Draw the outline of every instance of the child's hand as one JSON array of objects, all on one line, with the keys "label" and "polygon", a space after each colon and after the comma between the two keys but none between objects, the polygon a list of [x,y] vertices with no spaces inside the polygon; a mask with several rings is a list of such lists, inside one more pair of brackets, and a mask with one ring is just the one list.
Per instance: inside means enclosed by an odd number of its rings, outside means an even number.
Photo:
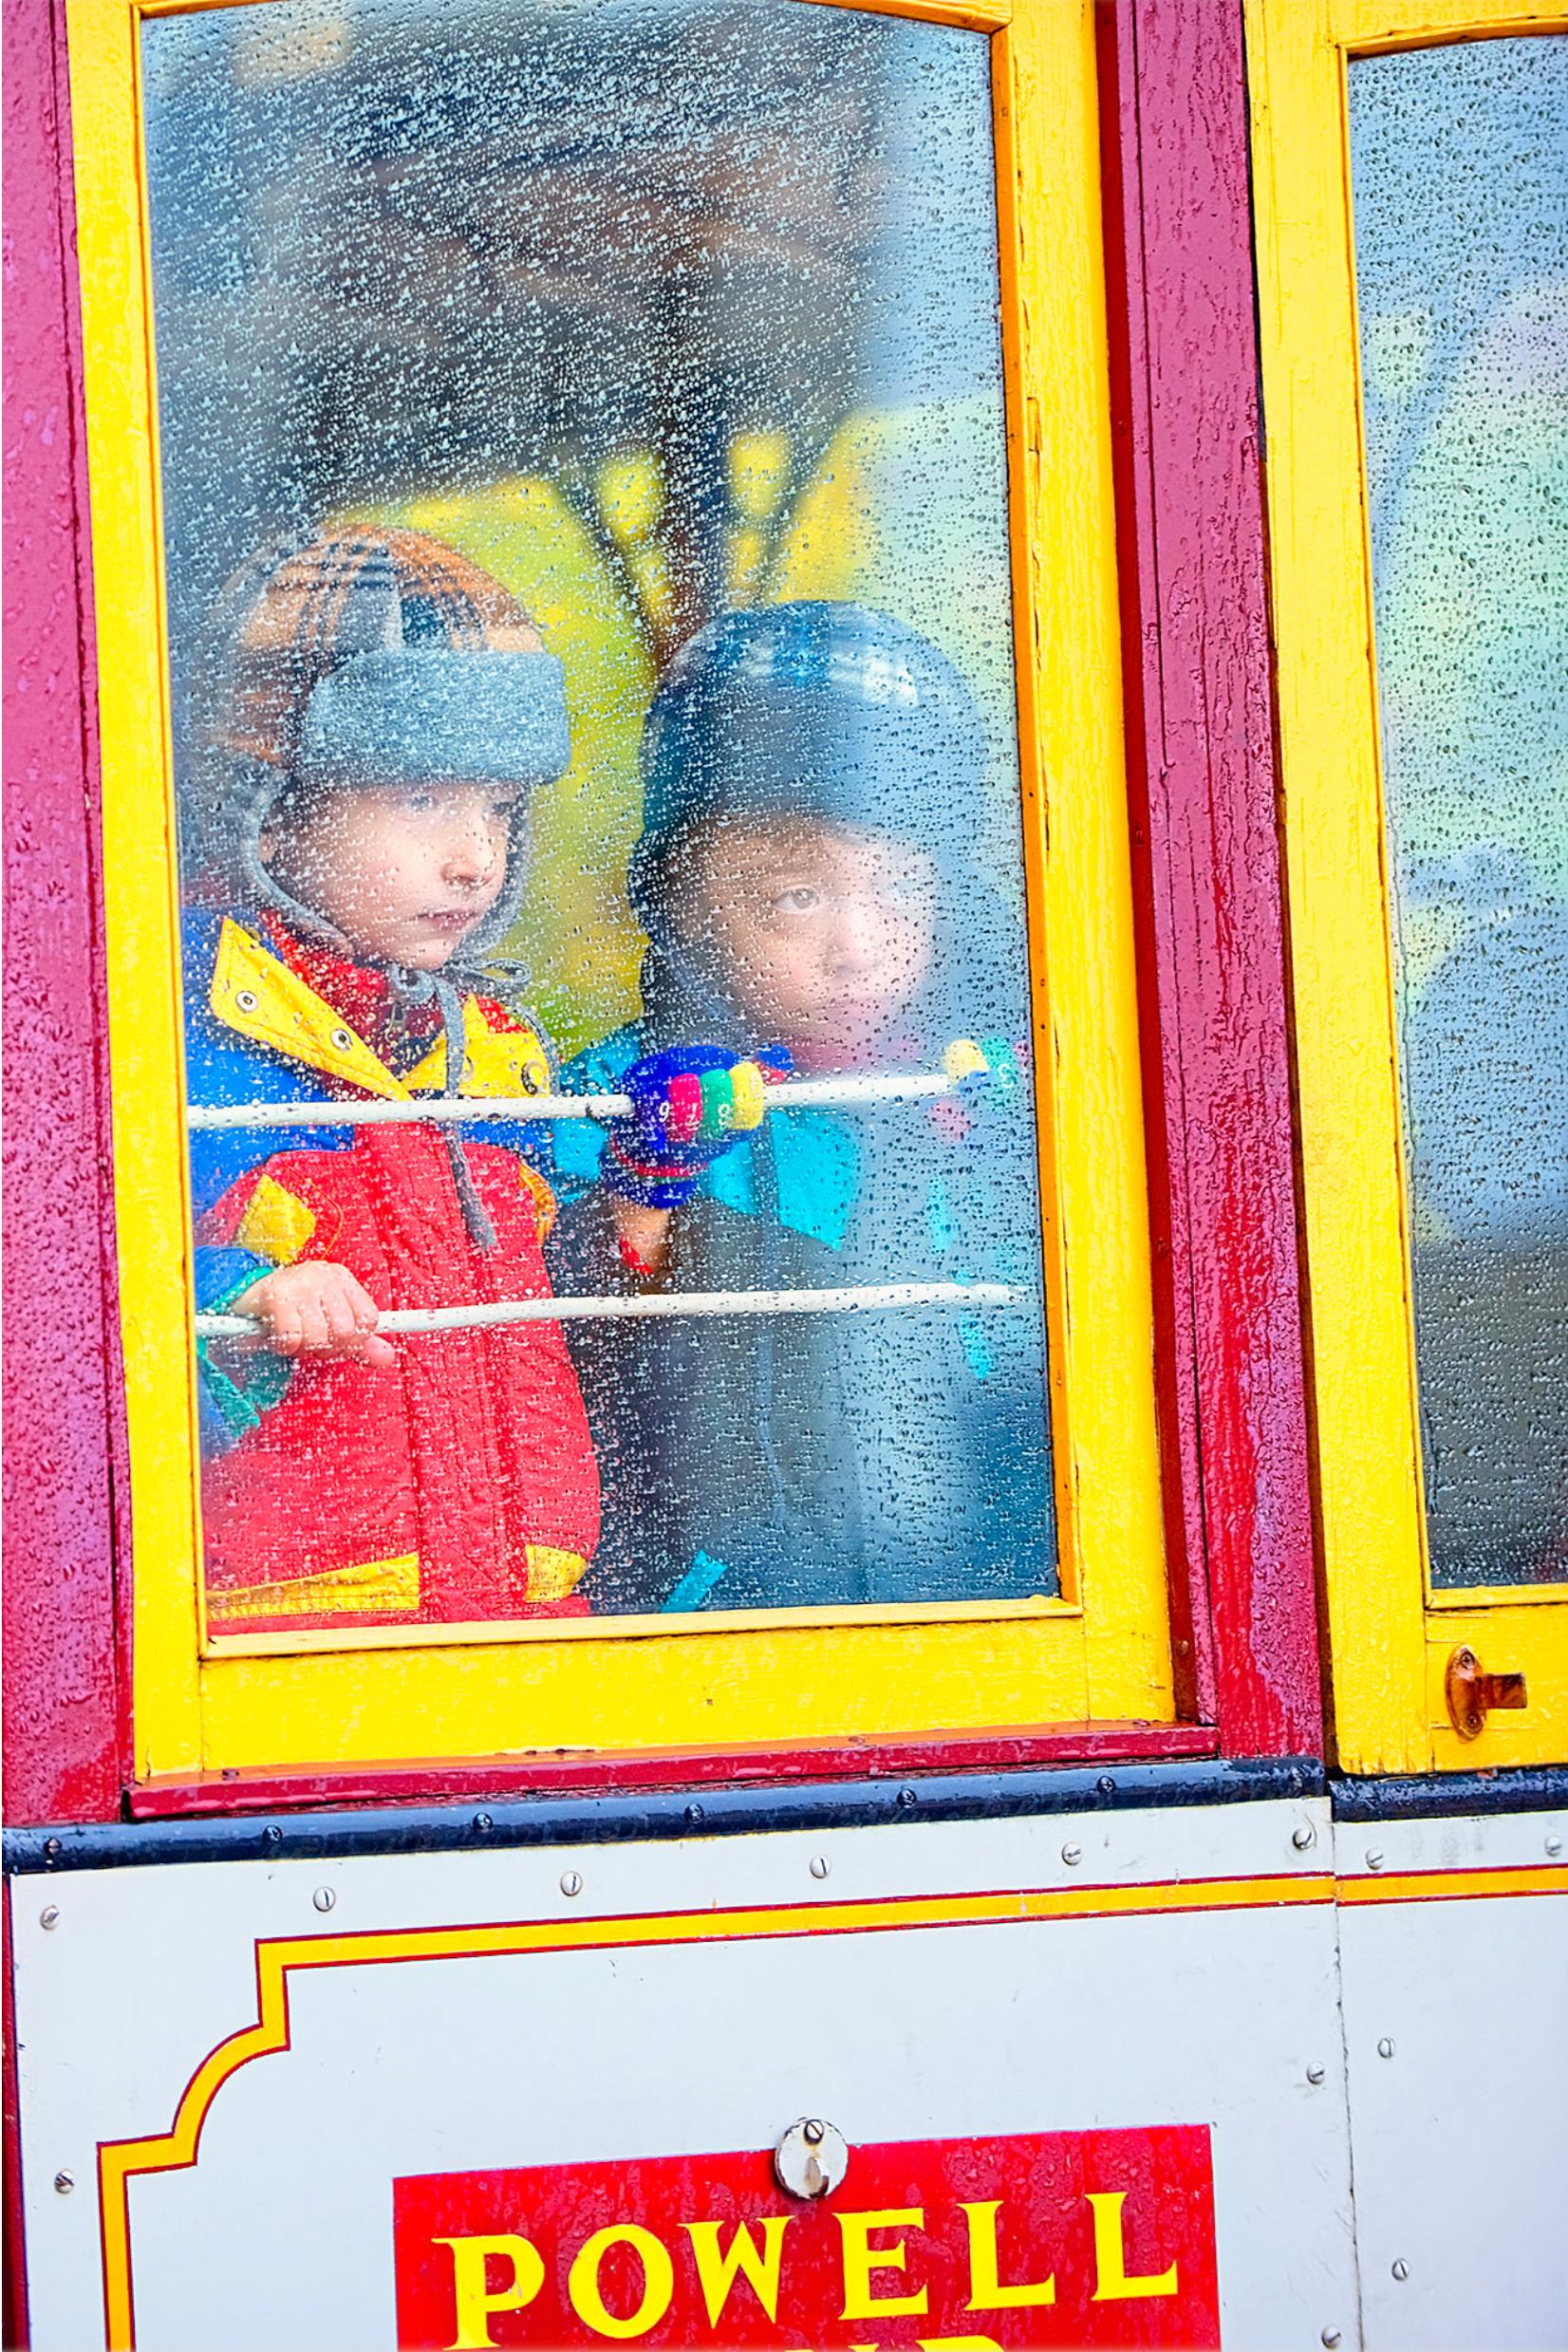
[{"label": "child's hand", "polygon": [[398,1359],[390,1342],[376,1334],[380,1312],[364,1288],[346,1268],[334,1262],[307,1260],[285,1266],[258,1279],[232,1301],[230,1311],[255,1318],[266,1327],[256,1342],[287,1356],[322,1356],[359,1361],[373,1369],[391,1369]]},{"label": "child's hand", "polygon": [[622,1198],[662,1210],[681,1206],[689,1200],[704,1168],[762,1122],[767,1086],[787,1075],[792,1064],[784,1047],[765,1048],[749,1059],[723,1048],[697,1046],[672,1049],[638,1061],[625,1073],[621,1089],[632,1098],[632,1111],[609,1123],[605,1179],[610,1189]]}]

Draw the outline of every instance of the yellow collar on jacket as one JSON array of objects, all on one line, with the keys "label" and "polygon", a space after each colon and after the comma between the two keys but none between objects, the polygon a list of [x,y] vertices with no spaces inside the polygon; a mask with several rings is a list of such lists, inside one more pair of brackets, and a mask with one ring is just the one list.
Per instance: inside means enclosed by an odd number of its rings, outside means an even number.
[{"label": "yellow collar on jacket", "polygon": [[[446,1044],[440,1037],[404,1080],[398,1078],[333,1007],[241,924],[226,917],[220,935],[208,1000],[215,1017],[239,1035],[370,1094],[397,1100],[442,1090],[445,1082]],[[548,1092],[551,1074],[542,1041],[533,1031],[494,1029],[473,995],[463,996],[464,1061],[457,1091],[464,1095],[524,1096]]]}]

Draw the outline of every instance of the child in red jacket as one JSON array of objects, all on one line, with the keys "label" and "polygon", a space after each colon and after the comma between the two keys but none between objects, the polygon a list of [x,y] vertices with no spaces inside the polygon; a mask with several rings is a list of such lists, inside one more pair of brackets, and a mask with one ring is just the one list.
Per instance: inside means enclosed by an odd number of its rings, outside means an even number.
[{"label": "child in red jacket", "polygon": [[[529,791],[569,764],[562,671],[515,601],[478,569],[421,533],[366,532],[271,553],[231,588],[225,655],[195,780],[216,904],[193,907],[186,925],[187,1060],[192,1104],[214,1108],[472,1094],[518,1098],[516,1121],[195,1127],[197,1307],[252,1317],[257,1337],[203,1346],[203,1508],[208,1622],[215,1633],[532,1618],[587,1610],[576,1590],[598,1538],[599,1484],[584,1408],[558,1323],[545,1320],[386,1337],[377,1328],[384,1310],[472,1307],[550,1296],[541,1245],[554,1215],[548,1124],[528,1119],[528,1098],[551,1085],[544,1039],[484,987],[484,967],[513,920],[525,874]],[[669,1157],[670,1056],[612,1134],[621,1156],[657,1169]],[[758,1116],[756,1086],[741,1076],[711,1134],[680,1153],[696,1169]]]}]

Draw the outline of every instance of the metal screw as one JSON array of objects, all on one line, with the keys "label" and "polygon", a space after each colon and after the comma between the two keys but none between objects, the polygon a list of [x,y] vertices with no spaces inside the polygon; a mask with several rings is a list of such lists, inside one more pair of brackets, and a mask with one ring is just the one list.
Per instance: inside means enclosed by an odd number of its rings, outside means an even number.
[{"label": "metal screw", "polygon": [[1098,1792],[1104,1796],[1108,1797],[1115,1793],[1116,1783],[1114,1777],[1108,1774],[1100,1777],[1096,1783]]},{"label": "metal screw", "polygon": [[1316,1830],[1312,1824],[1304,1823],[1297,1828],[1292,1835],[1292,1845],[1298,1851],[1306,1851],[1316,1843]]},{"label": "metal screw", "polygon": [[329,1887],[323,1886],[315,1890],[312,1895],[313,1906],[320,1913],[328,1913],[333,1907],[336,1899],[334,1891]]},{"label": "metal screw", "polygon": [[494,1826],[492,1815],[481,1811],[475,1816],[473,1824],[475,1831],[482,1835],[488,1833]]},{"label": "metal screw", "polygon": [[60,1916],[59,1908],[51,1903],[44,1909],[40,1915],[40,1926],[47,1931],[51,1931],[57,1927]]},{"label": "metal screw", "polygon": [[1332,2352],[1342,2343],[1342,2332],[1334,2326],[1327,2326],[1320,2332],[1320,2343]]},{"label": "metal screw", "polygon": [[54,2176],[53,2185],[57,2193],[67,2195],[73,2191],[76,2184],[72,2174],[65,2170],[60,2170]]},{"label": "metal screw", "polygon": [[1563,1853],[1563,1839],[1558,1836],[1549,1836],[1545,1841],[1545,1852],[1549,1857],[1556,1858]]},{"label": "metal screw", "polygon": [[812,1857],[809,1866],[811,1875],[818,1880],[826,1879],[830,1873],[831,1864],[828,1857],[821,1855]]},{"label": "metal screw", "polygon": [[569,1870],[562,1875],[559,1883],[562,1894],[569,1897],[575,1897],[582,1890],[583,1881],[579,1874],[573,1870]]},{"label": "metal screw", "polygon": [[58,1838],[52,1837],[46,1839],[44,1847],[44,1854],[47,1863],[58,1859],[63,1850],[62,1842]]},{"label": "metal screw", "polygon": [[917,1792],[911,1787],[905,1786],[899,1791],[897,1801],[902,1808],[908,1808],[915,1806],[918,1801]]},{"label": "metal screw", "polygon": [[1409,2274],[1408,2264],[1402,2259],[1398,2259],[1391,2265],[1391,2274],[1394,2280],[1400,2283],[1408,2281]]},{"label": "metal screw", "polygon": [[1310,2085],[1318,2086],[1324,2082],[1327,2069],[1320,2063],[1313,2063],[1306,2068],[1306,2078]]},{"label": "metal screw", "polygon": [[1369,1849],[1366,1855],[1367,1867],[1373,1872],[1382,1870],[1385,1858],[1383,1851],[1379,1849]]},{"label": "metal screw", "polygon": [[703,1808],[700,1803],[693,1801],[686,1806],[684,1817],[688,1824],[695,1827],[700,1824],[704,1818]]},{"label": "metal screw", "polygon": [[802,2137],[812,2146],[821,2145],[824,2136],[824,2126],[821,2120],[813,2119],[804,2121],[802,2128]]},{"label": "metal screw", "polygon": [[282,1843],[283,1834],[282,1829],[276,1825],[268,1825],[262,1832],[263,1841],[271,1847]]},{"label": "metal screw", "polygon": [[1384,2037],[1377,2042],[1377,2055],[1386,2060],[1391,2059],[1395,2053],[1395,2044],[1391,2038]]},{"label": "metal screw", "polygon": [[1076,1865],[1082,1860],[1082,1847],[1075,1843],[1069,1843],[1061,1849],[1061,1858],[1063,1863],[1073,1867]]}]

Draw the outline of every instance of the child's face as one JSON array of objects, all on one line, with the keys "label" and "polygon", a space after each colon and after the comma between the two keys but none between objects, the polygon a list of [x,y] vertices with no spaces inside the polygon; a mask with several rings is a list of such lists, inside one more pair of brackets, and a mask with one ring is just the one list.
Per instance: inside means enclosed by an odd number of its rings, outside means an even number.
[{"label": "child's face", "polygon": [[336,927],[366,958],[425,972],[439,969],[496,903],[504,885],[518,790],[514,785],[432,784],[333,788],[270,821],[261,837],[261,860],[286,889]]},{"label": "child's face", "polygon": [[938,872],[926,852],[892,835],[812,820],[780,820],[717,826],[698,851],[678,921],[694,951],[713,959],[720,983],[761,1039],[782,1039],[808,1064],[860,1059],[894,1026],[918,994],[929,972],[934,947]]}]

